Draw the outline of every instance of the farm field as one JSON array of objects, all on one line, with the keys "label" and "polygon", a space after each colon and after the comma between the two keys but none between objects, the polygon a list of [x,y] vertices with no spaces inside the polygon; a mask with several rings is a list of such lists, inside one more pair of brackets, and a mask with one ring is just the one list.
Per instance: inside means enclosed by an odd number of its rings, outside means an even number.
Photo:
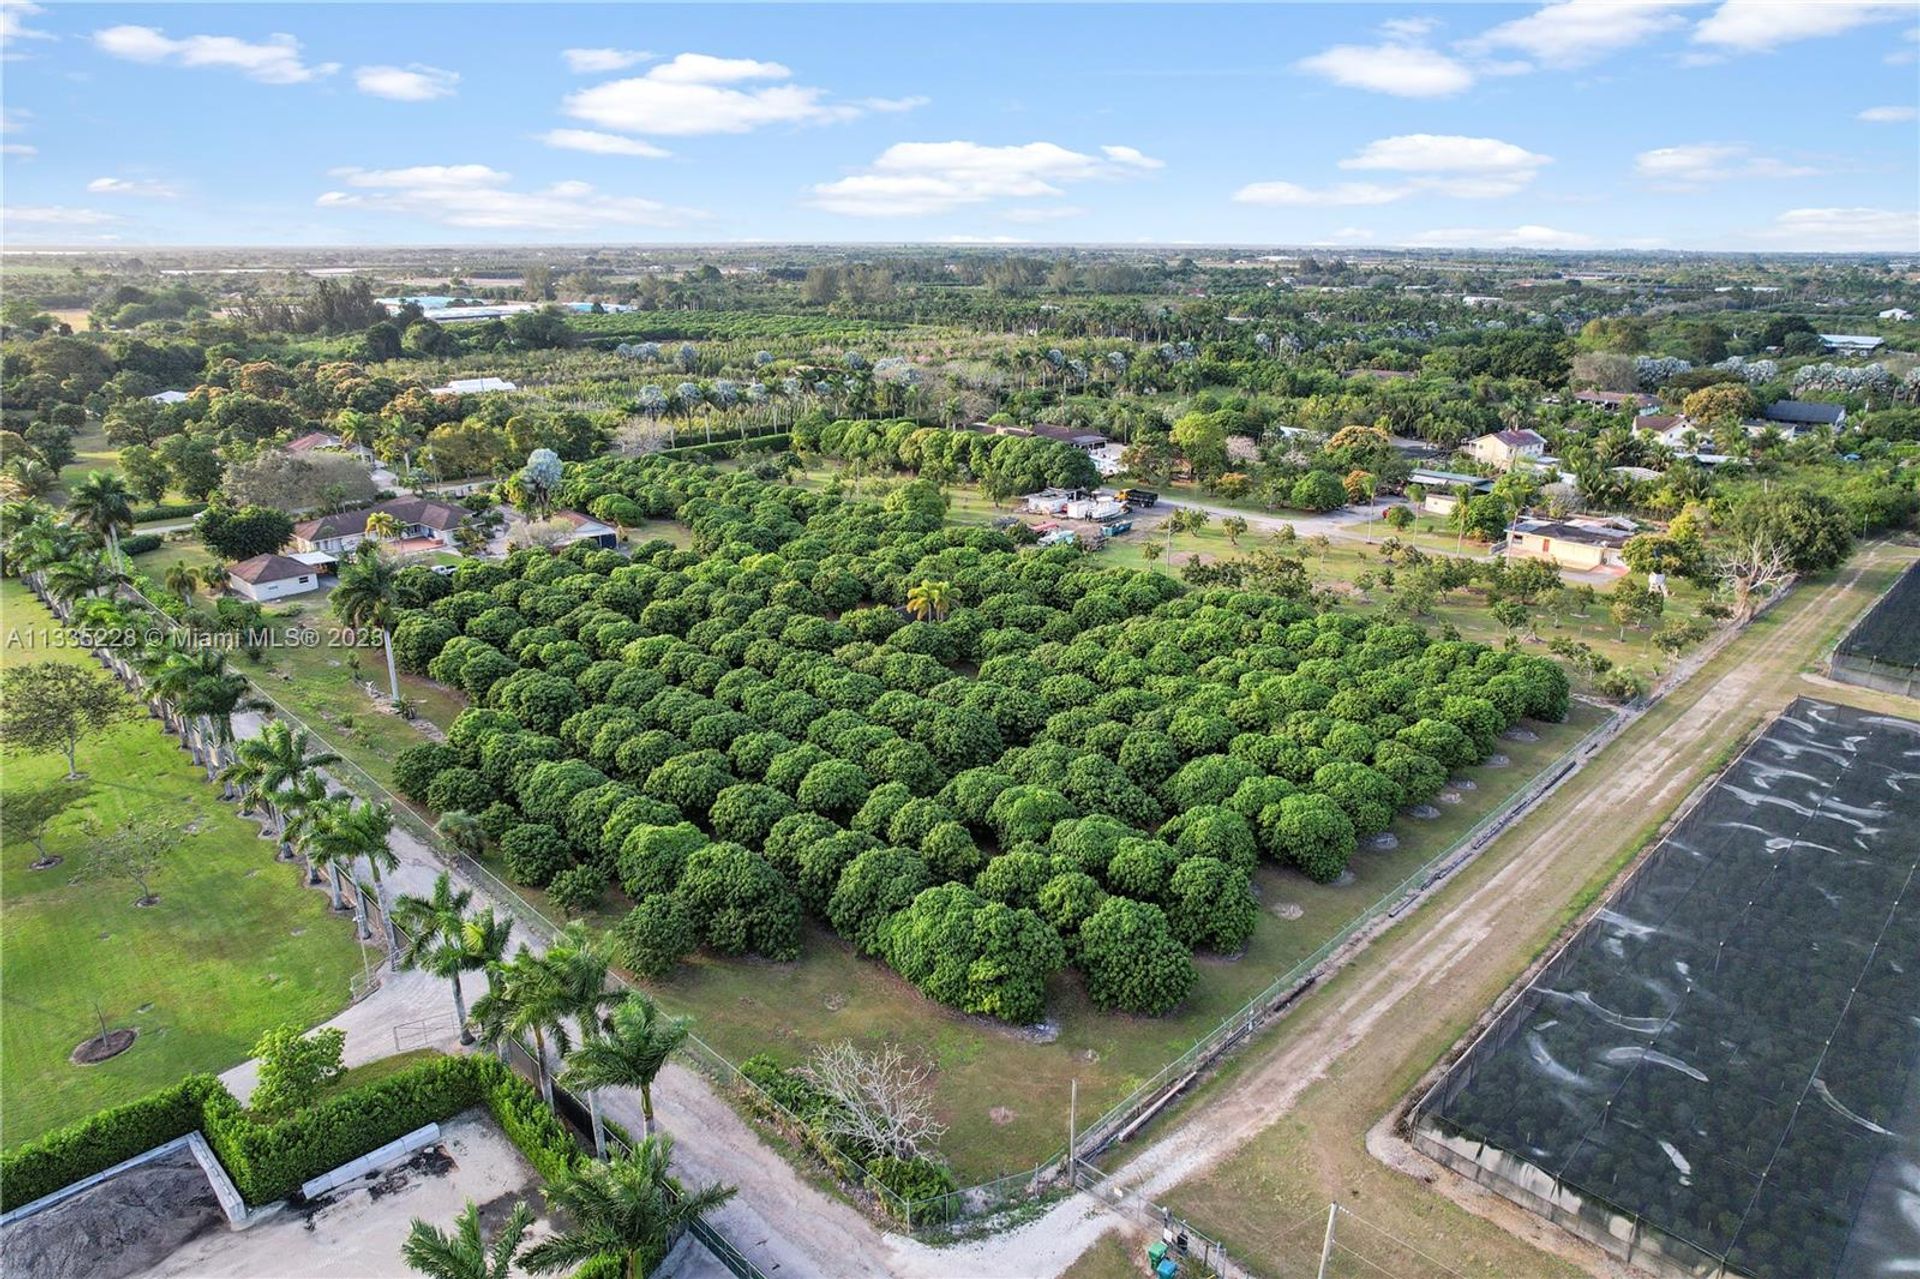
[{"label": "farm field", "polygon": [[[0,1096],[9,1147],[101,1108],[138,1097],[194,1071],[219,1071],[244,1059],[261,1032],[286,1021],[312,1025],[342,1007],[363,964],[348,921],[330,914],[324,893],[299,888],[299,870],[274,859],[272,845],[218,798],[218,791],[156,722],[143,716],[110,728],[80,748],[87,796],[52,825],[46,846],[65,863],[42,872],[26,869],[36,853],[26,841],[10,841],[0,862],[0,961],[5,971],[4,1017],[0,1017]],[[142,817],[178,824],[183,836],[156,876],[157,905],[135,909],[131,888],[74,882],[86,852],[82,824],[88,814],[109,828]],[[101,1064],[79,1067],[66,1060],[77,1043],[98,1031],[99,1018],[140,1032],[131,1049]],[[48,627],[53,618],[17,580],[0,584],[7,630]],[[8,791],[63,777],[64,759],[10,754],[3,759]],[[32,652],[9,646],[0,659],[8,667],[47,656],[86,660],[71,650]]]},{"label": "farm field", "polygon": [[[1048,986],[1048,1040],[986,1018],[965,1016],[928,999],[883,965],[864,958],[819,922],[806,922],[799,961],[785,964],[699,953],[665,978],[644,983],[668,1010],[694,1018],[696,1033],[736,1063],[759,1051],[796,1065],[819,1046],[847,1038],[868,1047],[895,1041],[925,1050],[936,1068],[935,1095],[940,1118],[949,1127],[941,1147],[963,1180],[985,1180],[1032,1166],[1065,1146],[1067,1093],[1076,1079],[1083,1121],[1104,1112],[1421,866],[1444,850],[1604,718],[1605,711],[1578,702],[1565,724],[1528,724],[1536,740],[1502,742],[1508,764],[1460,770],[1473,789],[1449,790],[1459,802],[1442,802],[1434,820],[1396,819],[1394,849],[1361,849],[1351,864],[1349,881],[1321,885],[1290,869],[1262,863],[1254,878],[1262,908],[1248,949],[1234,958],[1196,954],[1201,977],[1193,995],[1175,1012],[1159,1018],[1131,1017],[1095,1009],[1077,973],[1056,972]],[[514,890],[554,920],[563,914],[541,890],[518,886]],[[589,914],[597,926],[617,924],[623,907]],[[349,755],[371,768],[365,751],[348,744]],[[488,866],[505,879],[506,865],[493,855]]]},{"label": "farm field", "polygon": [[1920,1116],[1920,1052],[1910,1019],[1920,1000],[1920,846],[1906,836],[1920,816],[1912,758],[1920,743],[1920,723],[1801,698],[1783,712],[1422,1104],[1419,1147],[1507,1195],[1554,1185],[1585,1201],[1580,1224],[1603,1235],[1611,1212],[1658,1231],[1659,1250],[1689,1266],[1723,1263],[1760,1279],[1880,1273],[1897,1258],[1920,1255],[1920,1231],[1900,1213],[1900,1168],[1917,1150],[1911,1135]]},{"label": "farm field", "polygon": [[[1726,760],[1711,744],[1735,742],[1792,695],[1797,677],[1913,561],[1912,551],[1882,544],[1866,550],[1831,581],[1806,583],[1620,736],[1542,806],[1516,824],[1417,914],[1305,1000],[1266,1048],[1240,1054],[1192,1100],[1164,1143],[1179,1155],[1190,1129],[1215,1152],[1153,1174],[1154,1194],[1266,1276],[1307,1279],[1317,1271],[1319,1239],[1289,1228],[1337,1198],[1399,1241],[1366,1254],[1395,1274],[1423,1278],[1577,1275],[1564,1242],[1530,1215],[1483,1195],[1472,1212],[1432,1190],[1430,1163],[1414,1168],[1376,1158],[1374,1141],[1387,1139],[1383,1119],[1537,953],[1591,904],[1701,777]],[[1229,1129],[1255,1134],[1224,1149],[1206,1137]],[[1352,1273],[1378,1273],[1355,1261]]]}]

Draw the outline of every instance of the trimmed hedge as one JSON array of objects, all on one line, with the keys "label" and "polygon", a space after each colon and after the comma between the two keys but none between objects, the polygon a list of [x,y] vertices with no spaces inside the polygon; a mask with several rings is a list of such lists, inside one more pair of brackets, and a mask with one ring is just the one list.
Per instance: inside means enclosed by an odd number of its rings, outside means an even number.
[{"label": "trimmed hedge", "polygon": [[545,1107],[534,1088],[492,1056],[438,1057],[399,1073],[330,1098],[275,1124],[258,1121],[212,1076],[200,1075],[47,1135],[0,1159],[0,1206],[10,1210],[110,1167],[162,1143],[200,1129],[247,1204],[257,1206],[294,1195],[303,1183],[429,1123],[444,1121],[474,1106],[485,1106],[510,1140],[545,1178],[552,1179],[571,1169],[583,1154],[567,1131]]},{"label": "trimmed hedge", "polygon": [[184,502],[180,503],[162,503],[133,507],[131,520],[136,524],[164,520],[180,520],[195,517],[208,508],[208,502]]},{"label": "trimmed hedge", "polygon": [[189,1075],[177,1083],[139,1099],[100,1112],[53,1131],[0,1156],[0,1211],[9,1211],[111,1167],[156,1146],[187,1135],[201,1126],[204,1105],[209,1097],[226,1090],[210,1075]]},{"label": "trimmed hedge", "polygon": [[164,545],[164,536],[157,533],[135,534],[120,540],[119,547],[123,554],[129,556],[138,556],[158,549]]}]

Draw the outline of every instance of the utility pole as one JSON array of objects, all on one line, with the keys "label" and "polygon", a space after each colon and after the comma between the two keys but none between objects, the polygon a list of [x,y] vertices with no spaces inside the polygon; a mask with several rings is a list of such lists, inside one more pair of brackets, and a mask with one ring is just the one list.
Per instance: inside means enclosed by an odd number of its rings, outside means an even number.
[{"label": "utility pole", "polygon": [[1067,1152],[1067,1161],[1070,1188],[1077,1184],[1076,1142],[1077,1106],[1077,1078],[1070,1081],[1069,1137]]},{"label": "utility pole", "polygon": [[1338,1206],[1336,1202],[1329,1205],[1329,1211],[1317,1279],[1327,1279],[1329,1265],[1333,1254]]}]

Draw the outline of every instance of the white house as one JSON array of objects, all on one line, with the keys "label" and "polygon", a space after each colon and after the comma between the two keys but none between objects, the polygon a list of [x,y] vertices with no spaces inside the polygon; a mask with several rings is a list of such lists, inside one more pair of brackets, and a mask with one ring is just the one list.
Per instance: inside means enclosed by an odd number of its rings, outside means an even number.
[{"label": "white house", "polygon": [[1637,419],[1633,428],[1635,434],[1651,438],[1671,449],[1682,452],[1687,448],[1689,438],[1708,438],[1711,433],[1700,430],[1686,415],[1646,415]]},{"label": "white house", "polygon": [[1913,313],[1903,308],[1896,307],[1883,310],[1878,313],[1878,318],[1884,320],[1890,320],[1898,322],[1905,322],[1913,319]]},{"label": "white house", "polygon": [[163,405],[169,405],[184,402],[190,398],[187,393],[176,390],[165,390],[147,397],[148,401]]},{"label": "white house", "polygon": [[1481,463],[1507,470],[1525,461],[1539,460],[1544,454],[1547,442],[1543,436],[1529,429],[1497,431],[1469,441],[1462,450]]},{"label": "white house", "polygon": [[230,566],[228,570],[229,587],[237,594],[256,602],[264,602],[311,592],[319,588],[319,568],[291,557],[270,553],[253,557]]},{"label": "white house", "polygon": [[554,512],[554,518],[564,520],[573,525],[574,533],[565,540],[568,545],[584,541],[591,541],[602,549],[614,549],[618,542],[618,533],[615,528],[578,511],[563,508]]},{"label": "white house", "polygon": [[517,384],[507,379],[489,376],[480,378],[451,379],[443,386],[431,388],[430,393],[436,396],[445,396],[517,391]]}]

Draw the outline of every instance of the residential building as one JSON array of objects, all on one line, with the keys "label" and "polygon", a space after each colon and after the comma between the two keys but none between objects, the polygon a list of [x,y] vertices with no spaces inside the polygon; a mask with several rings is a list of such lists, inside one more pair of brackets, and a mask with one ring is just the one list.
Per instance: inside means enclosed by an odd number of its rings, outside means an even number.
[{"label": "residential building", "polygon": [[339,436],[320,431],[313,431],[295,438],[285,446],[287,452],[298,454],[318,449],[330,449],[337,448],[343,443]]},{"label": "residential building", "polygon": [[188,393],[176,390],[165,390],[147,397],[148,401],[163,405],[169,405],[184,402],[190,398]]},{"label": "residential building", "polygon": [[292,544],[298,551],[323,551],[341,555],[353,551],[366,537],[367,520],[377,511],[392,515],[402,526],[401,539],[388,545],[400,553],[454,549],[453,533],[468,513],[463,508],[426,498],[409,496],[391,499],[366,508],[324,516],[296,523]]},{"label": "residential building", "polygon": [[1544,456],[1547,440],[1532,429],[1503,430],[1479,437],[1464,445],[1462,451],[1482,463],[1505,471],[1524,463],[1537,460]]},{"label": "residential building", "polygon": [[1651,414],[1638,417],[1633,426],[1633,433],[1651,438],[1671,449],[1682,450],[1687,449],[1689,439],[1700,439],[1709,437],[1711,433],[1701,429],[1684,415],[1663,415]]},{"label": "residential building", "polygon": [[1526,558],[1544,560],[1574,571],[1626,570],[1622,550],[1635,530],[1624,520],[1573,519],[1565,521],[1526,518],[1515,521],[1507,530],[1506,553],[1510,558]]},{"label": "residential building", "polygon": [[1896,307],[1883,310],[1877,314],[1879,319],[1900,322],[1905,322],[1913,319],[1913,313],[1903,308]]},{"label": "residential building", "polygon": [[563,543],[569,545],[584,541],[591,541],[602,549],[614,549],[618,542],[618,533],[616,529],[581,512],[569,509],[555,511],[553,518],[566,521],[574,526],[574,533]]},{"label": "residential building", "polygon": [[316,567],[289,556],[269,553],[257,556],[228,566],[228,585],[236,594],[256,602],[264,602],[311,592],[318,589],[320,573]]},{"label": "residential building", "polygon": [[1106,437],[1098,433],[1080,430],[1074,428],[1045,424],[1037,424],[1032,429],[1033,435],[1067,444],[1088,453],[1096,452],[1110,442]]}]

